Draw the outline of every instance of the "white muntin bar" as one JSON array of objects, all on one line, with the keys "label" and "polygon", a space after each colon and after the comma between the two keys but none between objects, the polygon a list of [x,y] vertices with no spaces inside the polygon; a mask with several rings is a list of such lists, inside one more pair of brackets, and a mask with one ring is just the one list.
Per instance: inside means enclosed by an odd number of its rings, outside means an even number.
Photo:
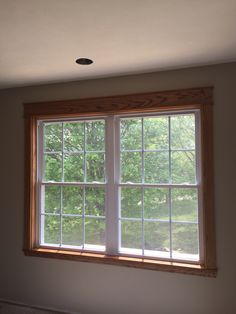
[{"label": "white muntin bar", "polygon": [[131,183],[120,183],[119,186],[120,187],[140,188],[174,188],[196,188],[199,187],[195,184],[153,184],[143,183],[145,184],[139,183],[135,183],[129,182]]},{"label": "white muntin bar", "polygon": [[98,182],[94,183],[78,182],[61,182],[49,181],[47,182],[42,182],[41,184],[45,186],[73,186],[90,187],[105,187],[106,185],[107,184]]}]

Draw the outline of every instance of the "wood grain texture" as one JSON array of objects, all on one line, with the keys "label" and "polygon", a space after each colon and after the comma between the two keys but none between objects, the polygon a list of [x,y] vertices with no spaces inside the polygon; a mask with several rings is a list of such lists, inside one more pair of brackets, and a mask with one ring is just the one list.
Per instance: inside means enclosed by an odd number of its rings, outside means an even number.
[{"label": "wood grain texture", "polygon": [[[89,262],[102,263],[148,269],[207,276],[216,277],[216,255],[215,234],[213,182],[213,121],[212,117],[213,87],[204,87],[183,90],[159,92],[153,93],[97,98],[37,103],[24,104],[25,128],[25,238],[24,251],[26,255],[84,261]],[[203,212],[201,226],[203,237],[203,259],[199,265],[178,263],[167,261],[164,262],[159,260],[110,256],[74,251],[70,251],[54,249],[45,249],[39,248],[37,238],[38,231],[36,218],[37,218],[36,200],[37,182],[37,121],[43,118],[74,117],[89,115],[97,115],[144,112],[159,112],[173,110],[189,110],[192,109],[199,109],[201,118],[201,148],[203,201]]]},{"label": "wood grain texture", "polygon": [[191,106],[204,103],[205,104],[212,104],[212,87],[206,87],[204,88],[198,88],[182,90],[150,93],[130,95],[96,98],[73,100],[58,101],[52,102],[32,103],[24,104],[24,113],[25,117],[34,115],[37,116],[72,116],[76,114],[83,115],[89,114],[116,113],[136,112],[157,111],[164,110],[166,106],[170,107],[171,106],[176,109],[185,105]]},{"label": "wood grain texture", "polygon": [[25,210],[25,231],[24,244],[25,248],[34,248],[36,245],[36,190],[37,158],[37,120],[33,117],[29,118],[29,116],[25,121],[25,178],[24,176],[25,186],[24,202]]},{"label": "wood grain texture", "polygon": [[202,186],[203,196],[203,216],[203,225],[204,247],[204,262],[206,267],[215,268],[216,266],[216,252],[215,229],[214,202],[214,178],[213,147],[213,114],[212,107],[203,104],[201,110],[201,125],[202,139],[201,137],[202,145],[202,180],[203,188]]}]

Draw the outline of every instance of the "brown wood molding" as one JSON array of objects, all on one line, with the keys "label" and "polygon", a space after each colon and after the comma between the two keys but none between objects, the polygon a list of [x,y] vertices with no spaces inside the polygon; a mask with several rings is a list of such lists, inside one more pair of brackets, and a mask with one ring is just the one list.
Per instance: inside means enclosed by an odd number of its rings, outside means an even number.
[{"label": "brown wood molding", "polygon": [[213,87],[203,87],[201,88],[196,88],[170,91],[158,92],[139,94],[119,96],[104,97],[85,99],[71,100],[47,102],[29,103],[24,104],[24,113],[25,117],[34,115],[37,116],[48,116],[52,115],[63,116],[68,116],[76,114],[92,114],[111,113],[137,111],[135,112],[152,111],[156,111],[162,109],[167,106],[172,106],[178,108],[178,106],[203,104],[210,105],[213,103]]},{"label": "brown wood molding", "polygon": [[51,258],[68,260],[86,262],[99,263],[113,265],[131,267],[152,270],[169,272],[187,274],[204,276],[209,277],[216,277],[217,272],[216,268],[208,269],[202,266],[188,263],[162,261],[145,258],[138,258],[122,256],[110,256],[104,254],[94,253],[90,253],[75,251],[57,250],[59,249],[37,248],[39,249],[24,250],[25,256],[33,256]]}]

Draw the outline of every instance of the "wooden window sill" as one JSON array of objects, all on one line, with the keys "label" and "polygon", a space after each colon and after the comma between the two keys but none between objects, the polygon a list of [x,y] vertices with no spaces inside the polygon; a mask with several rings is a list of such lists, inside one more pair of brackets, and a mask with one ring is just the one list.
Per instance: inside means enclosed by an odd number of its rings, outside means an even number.
[{"label": "wooden window sill", "polygon": [[133,257],[121,256],[112,256],[100,253],[93,253],[74,251],[69,251],[61,249],[43,248],[36,248],[32,249],[25,249],[24,252],[26,256],[33,256],[50,258],[63,259],[75,261],[87,262],[107,264],[120,266],[124,266],[138,268],[160,271],[165,271],[169,272],[187,274],[204,276],[209,277],[216,277],[217,272],[217,268],[211,269],[207,268],[202,265],[189,263],[177,262],[155,260],[146,258]]}]

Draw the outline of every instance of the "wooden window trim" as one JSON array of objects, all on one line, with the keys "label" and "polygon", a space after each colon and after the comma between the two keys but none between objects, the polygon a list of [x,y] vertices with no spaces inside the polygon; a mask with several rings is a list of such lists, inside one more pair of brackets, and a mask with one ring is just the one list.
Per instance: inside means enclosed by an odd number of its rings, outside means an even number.
[{"label": "wooden window trim", "polygon": [[[215,230],[213,195],[213,123],[212,119],[213,87],[198,88],[130,95],[84,99],[24,104],[25,132],[25,232],[24,251],[25,255],[65,259],[128,266],[132,267],[208,276],[215,277],[217,272],[216,265]],[[201,151],[203,187],[203,225],[204,261],[200,264],[164,261],[145,258],[139,258],[119,256],[109,256],[104,254],[73,251],[68,251],[64,249],[41,247],[37,247],[36,236],[37,231],[36,210],[36,188],[37,184],[36,180],[37,164],[37,121],[41,119],[53,117],[55,118],[79,116],[95,116],[107,114],[161,112],[168,110],[186,110],[199,108],[201,115]]]}]

